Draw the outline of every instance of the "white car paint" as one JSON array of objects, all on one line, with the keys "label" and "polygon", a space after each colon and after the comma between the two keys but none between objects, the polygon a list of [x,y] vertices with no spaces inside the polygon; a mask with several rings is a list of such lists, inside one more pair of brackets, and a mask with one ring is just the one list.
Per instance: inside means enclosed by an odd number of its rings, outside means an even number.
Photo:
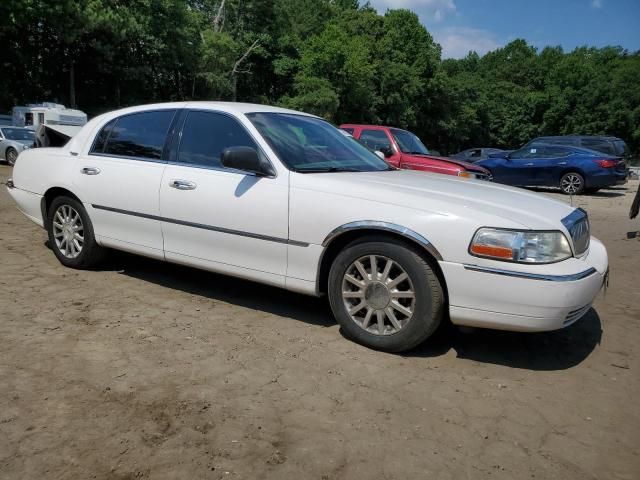
[{"label": "white car paint", "polygon": [[[193,102],[134,107],[93,118],[64,148],[31,150],[22,154],[14,169],[12,195],[21,211],[38,224],[43,226],[42,197],[52,188],[64,188],[78,197],[85,205],[101,245],[254,280],[313,295],[320,293],[319,264],[335,233],[358,225],[374,229],[394,228],[397,233],[420,241],[440,267],[447,288],[450,318],[454,324],[514,330],[535,331],[558,329],[580,319],[602,286],[609,267],[605,246],[592,236],[588,252],[548,266],[508,263],[475,257],[467,251],[473,235],[481,227],[563,231],[569,240],[572,236],[561,222],[576,209],[542,195],[488,182],[414,171],[300,174],[287,169],[244,113],[273,112],[302,113],[259,105],[213,102]],[[234,116],[255,140],[277,173],[272,178],[258,177],[231,170],[207,169],[161,162],[148,162],[88,154],[95,136],[106,123],[122,114],[163,108],[194,108],[222,112]],[[175,180],[191,182],[198,187],[190,191],[168,187]],[[97,168],[98,175],[81,175],[82,168]],[[140,215],[123,215],[113,209],[134,212]]]}]

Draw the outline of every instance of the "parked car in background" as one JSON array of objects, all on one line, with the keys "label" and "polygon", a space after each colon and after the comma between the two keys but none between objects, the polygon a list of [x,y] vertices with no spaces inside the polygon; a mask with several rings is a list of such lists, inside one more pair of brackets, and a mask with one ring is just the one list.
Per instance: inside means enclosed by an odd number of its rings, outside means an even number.
[{"label": "parked car in background", "polygon": [[35,139],[34,131],[19,127],[0,126],[0,158],[10,165],[14,165],[19,154],[24,150],[33,147]]},{"label": "parked car in background", "polygon": [[488,172],[483,168],[465,161],[442,157],[431,154],[427,148],[417,136],[411,132],[393,127],[351,124],[344,124],[339,127],[351,134],[372,150],[382,152],[387,162],[396,168],[418,170],[485,180],[490,179]]},{"label": "parked car in background", "polygon": [[0,115],[0,126],[12,126],[13,123],[11,115],[6,115],[2,114],[4,115]]},{"label": "parked car in background", "polygon": [[532,140],[523,146],[523,148],[541,144],[550,145],[562,145],[579,147],[597,151],[607,155],[626,158],[630,156],[630,151],[626,143],[621,138],[610,136],[597,136],[575,135],[569,135],[565,136],[553,136],[539,137]]},{"label": "parked car in background", "polygon": [[594,193],[603,188],[626,183],[627,169],[624,161],[620,157],[608,155],[592,150],[576,147],[556,145],[537,144],[508,153],[491,154],[489,158],[478,163],[489,170],[493,177],[494,181],[514,186],[539,186],[558,187],[566,194]]},{"label": "parked car in background", "polygon": [[462,151],[450,156],[452,158],[462,160],[473,163],[488,158],[490,154],[494,154],[498,153],[505,152],[505,150],[494,148],[484,148],[472,148]]},{"label": "parked car in background", "polygon": [[347,336],[367,346],[388,351],[409,350],[430,336],[445,317],[460,325],[524,331],[554,330],[574,323],[586,313],[606,278],[609,263],[604,245],[590,235],[587,213],[542,195],[491,183],[396,169],[319,117],[280,108],[240,103],[186,102],[127,108],[96,117],[63,147],[27,150],[19,158],[6,188],[26,216],[47,230],[52,251],[64,266],[87,269],[98,262],[107,247],[249,279],[312,295],[328,295],[331,308]]}]

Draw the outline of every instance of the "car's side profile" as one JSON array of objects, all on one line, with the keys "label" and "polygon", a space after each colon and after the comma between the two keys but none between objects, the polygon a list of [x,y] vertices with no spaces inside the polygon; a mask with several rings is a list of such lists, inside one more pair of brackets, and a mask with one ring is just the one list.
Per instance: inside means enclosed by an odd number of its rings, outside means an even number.
[{"label": "car's side profile", "polygon": [[555,145],[537,144],[508,153],[502,152],[491,154],[489,158],[477,163],[491,171],[494,181],[512,186],[535,186],[558,187],[566,194],[575,195],[583,193],[594,193],[603,188],[626,183],[627,169],[623,160],[618,157],[608,156],[592,150],[562,145]]},{"label": "car's side profile", "polygon": [[19,127],[4,126],[0,126],[0,159],[3,160],[10,165],[14,165],[19,154],[23,151],[33,146],[35,140],[34,131]]},{"label": "car's side profile", "polygon": [[253,280],[311,295],[327,295],[334,315],[348,336],[367,346],[388,351],[402,351],[420,344],[448,317],[454,324],[525,331],[558,329],[577,321],[588,309],[607,276],[608,262],[605,247],[590,235],[586,212],[537,194],[482,181],[392,168],[385,161],[320,118],[299,112],[261,105],[209,102],[188,102],[132,107],[93,118],[65,147],[32,149],[19,156],[8,189],[21,212],[47,230],[52,251],[64,266],[86,269],[100,261],[107,247]]},{"label": "car's side profile", "polygon": [[339,127],[352,135],[372,150],[382,152],[389,164],[397,168],[415,170],[487,180],[489,176],[487,171],[483,168],[462,160],[443,157],[431,153],[416,135],[408,131],[392,127],[372,125],[344,124]]}]

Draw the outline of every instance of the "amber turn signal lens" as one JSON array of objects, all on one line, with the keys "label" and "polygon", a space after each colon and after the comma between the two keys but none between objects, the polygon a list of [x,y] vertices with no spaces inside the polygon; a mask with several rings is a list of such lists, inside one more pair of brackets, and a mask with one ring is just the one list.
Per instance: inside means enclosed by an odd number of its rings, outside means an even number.
[{"label": "amber turn signal lens", "polygon": [[471,246],[471,252],[476,255],[490,257],[506,259],[513,259],[513,250],[509,248],[496,246],[492,246],[479,244],[475,244]]}]

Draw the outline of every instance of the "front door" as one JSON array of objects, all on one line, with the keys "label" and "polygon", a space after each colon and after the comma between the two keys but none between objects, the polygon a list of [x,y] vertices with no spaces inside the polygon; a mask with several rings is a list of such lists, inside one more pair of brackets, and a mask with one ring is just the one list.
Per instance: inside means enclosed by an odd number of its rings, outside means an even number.
[{"label": "front door", "polygon": [[531,147],[518,150],[510,154],[508,159],[500,159],[501,165],[497,168],[491,168],[495,181],[516,186],[530,186],[537,185],[537,181],[534,174],[536,158],[539,156],[540,147]]},{"label": "front door", "polygon": [[394,167],[400,167],[402,155],[394,146],[386,131],[378,129],[363,129],[360,134],[359,140],[372,150],[382,152],[385,156],[385,160]]},{"label": "front door", "polygon": [[164,172],[160,187],[160,206],[165,255],[170,260],[226,273],[239,275],[278,285],[284,285],[287,263],[288,215],[288,175],[281,174],[274,178],[260,177],[222,167],[221,156],[224,149],[236,146],[250,146],[263,154],[257,144],[239,120],[226,113],[192,110],[187,112],[175,150]]}]

